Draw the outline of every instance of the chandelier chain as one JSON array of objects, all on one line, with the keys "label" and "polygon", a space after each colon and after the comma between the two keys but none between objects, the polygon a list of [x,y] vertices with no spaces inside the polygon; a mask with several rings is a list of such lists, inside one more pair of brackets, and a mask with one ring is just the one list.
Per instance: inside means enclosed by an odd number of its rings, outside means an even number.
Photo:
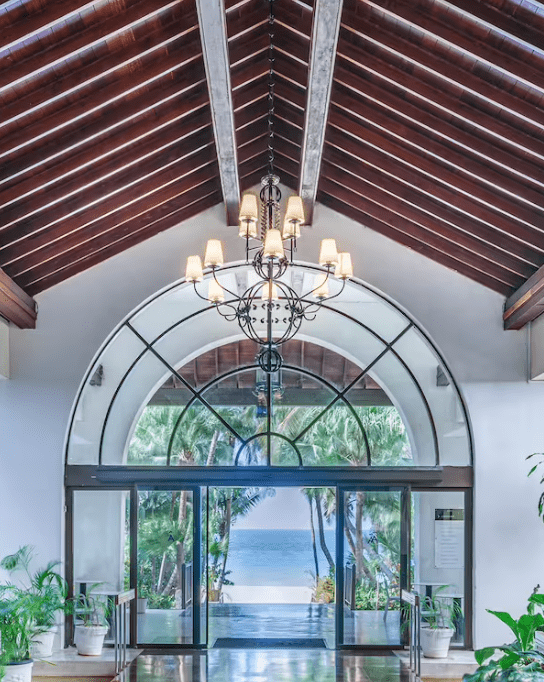
[{"label": "chandelier chain", "polygon": [[270,175],[274,175],[274,115],[275,93],[274,65],[275,61],[274,44],[275,15],[274,12],[274,0],[269,0],[269,17],[268,21],[269,43],[268,56],[269,64],[268,87],[268,115],[267,119],[268,131],[268,141],[267,145],[268,153],[268,171]]}]

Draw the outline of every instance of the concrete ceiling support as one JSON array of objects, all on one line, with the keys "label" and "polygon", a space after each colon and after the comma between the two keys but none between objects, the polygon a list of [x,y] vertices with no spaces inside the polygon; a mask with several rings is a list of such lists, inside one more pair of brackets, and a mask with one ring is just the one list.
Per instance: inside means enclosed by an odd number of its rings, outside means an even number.
[{"label": "concrete ceiling support", "polygon": [[223,196],[226,209],[228,225],[237,225],[240,195],[236,144],[228,48],[224,0],[197,0],[197,6],[203,54],[207,78],[211,110]]},{"label": "concrete ceiling support", "polygon": [[316,0],[312,33],[312,44],[309,71],[302,150],[301,175],[299,185],[299,194],[303,198],[307,224],[312,222],[314,204],[316,199],[331,92],[342,9],[342,0]]}]

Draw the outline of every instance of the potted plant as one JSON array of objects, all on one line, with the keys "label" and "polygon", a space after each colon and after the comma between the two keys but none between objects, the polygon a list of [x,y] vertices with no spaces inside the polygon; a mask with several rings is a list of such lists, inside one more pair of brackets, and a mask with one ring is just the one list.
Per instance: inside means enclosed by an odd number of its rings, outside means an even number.
[{"label": "potted plant", "polygon": [[[34,633],[32,638],[31,651],[33,658],[46,658],[51,656],[55,634],[57,630],[56,625],[57,614],[64,609],[67,593],[66,581],[55,569],[59,565],[59,561],[51,561],[43,568],[31,573],[30,564],[35,552],[31,546],[25,545],[16,552],[3,558],[0,562],[0,567],[8,571],[10,576],[20,573],[24,573],[24,579],[20,580],[17,589],[19,596],[26,595],[27,609],[31,610]],[[16,594],[12,589],[12,595]]]},{"label": "potted plant", "polygon": [[75,595],[70,602],[70,609],[76,618],[74,641],[79,655],[96,656],[101,654],[104,640],[109,628],[108,618],[112,612],[111,604],[103,595],[93,594],[93,591],[100,587],[100,582],[90,586],[88,593]]},{"label": "potted plant", "polygon": [[32,673],[33,661],[30,654],[31,643],[35,633],[32,596],[27,594],[14,584],[0,585],[0,678],[5,682],[30,682]]},{"label": "potted plant", "polygon": [[537,593],[538,585],[528,600],[527,612],[516,620],[508,612],[487,611],[497,617],[509,627],[515,638],[513,642],[506,645],[494,647],[488,647],[475,651],[475,657],[479,666],[476,672],[463,676],[463,682],[487,682],[492,680],[498,682],[544,682],[544,656],[535,649],[536,632],[544,632],[544,618],[542,611],[544,604],[544,595]]},{"label": "potted plant", "polygon": [[456,620],[462,616],[462,611],[458,602],[444,595],[444,591],[449,586],[443,585],[435,590],[432,596],[426,597],[422,606],[422,620],[420,633],[421,639],[421,647],[424,657],[431,658],[443,658],[447,657],[451,639],[455,631]]},{"label": "potted plant", "polygon": [[149,596],[151,591],[148,585],[142,583],[138,589],[137,596],[137,614],[145,614],[147,609]]}]

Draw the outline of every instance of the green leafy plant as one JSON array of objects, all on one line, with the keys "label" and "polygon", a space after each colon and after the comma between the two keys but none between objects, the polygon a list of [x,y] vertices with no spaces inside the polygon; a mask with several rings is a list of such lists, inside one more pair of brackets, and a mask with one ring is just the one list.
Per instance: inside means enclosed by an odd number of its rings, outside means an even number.
[{"label": "green leafy plant", "polygon": [[88,589],[88,593],[75,595],[69,602],[68,610],[86,627],[101,626],[109,627],[108,619],[112,614],[113,608],[109,600],[102,595],[97,594],[93,594],[93,591],[101,587],[102,583],[94,583]]},{"label": "green leafy plant", "polygon": [[34,605],[31,597],[15,586],[11,585],[2,585],[0,591],[0,636],[1,640],[0,663],[0,679],[3,675],[4,666],[11,663],[18,663],[30,660],[30,648],[32,640],[35,635],[35,628],[33,615]]},{"label": "green leafy plant", "polygon": [[[544,463],[544,453],[534,453],[526,457],[526,460],[532,459],[534,457],[538,457],[541,459],[537,463],[532,466],[527,475],[530,476],[536,472]],[[542,492],[539,498],[538,503],[538,513],[544,522],[544,492]],[[542,476],[540,482],[541,485],[544,484],[544,476]]]},{"label": "green leafy plant", "polygon": [[535,632],[544,631],[544,617],[542,611],[544,604],[544,594],[537,593],[538,585],[528,600],[527,612],[516,619],[507,612],[487,610],[498,618],[510,628],[515,638],[512,643],[501,646],[483,648],[475,652],[475,657],[479,667],[473,674],[463,676],[464,682],[486,682],[490,680],[500,682],[544,682],[544,656],[539,652],[535,650]]},{"label": "green leafy plant", "polygon": [[432,596],[425,597],[422,606],[422,624],[432,629],[447,628],[455,630],[456,622],[463,614],[460,604],[455,600],[444,595],[444,591],[450,586],[447,585],[441,585],[433,592]]},{"label": "green leafy plant", "polygon": [[27,544],[14,553],[3,558],[0,562],[0,567],[7,571],[10,577],[23,574],[17,585],[12,585],[5,592],[17,599],[17,594],[26,596],[27,607],[32,616],[35,634],[40,634],[47,631],[55,624],[57,613],[64,610],[67,596],[67,584],[63,577],[55,570],[60,562],[51,560],[45,567],[32,572],[30,568],[31,561],[34,557],[34,548]]}]

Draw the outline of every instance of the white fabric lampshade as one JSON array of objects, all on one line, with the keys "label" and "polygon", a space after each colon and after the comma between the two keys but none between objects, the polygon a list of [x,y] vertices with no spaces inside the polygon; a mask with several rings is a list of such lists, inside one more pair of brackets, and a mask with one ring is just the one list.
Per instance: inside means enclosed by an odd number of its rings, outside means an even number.
[{"label": "white fabric lampshade", "polygon": [[185,276],[186,281],[191,282],[198,282],[202,281],[203,277],[202,263],[200,256],[196,255],[197,256],[188,256],[187,261]]},{"label": "white fabric lampshade", "polygon": [[224,262],[222,246],[221,241],[217,239],[210,239],[207,243],[204,261],[205,267],[217,267],[222,266]]}]

